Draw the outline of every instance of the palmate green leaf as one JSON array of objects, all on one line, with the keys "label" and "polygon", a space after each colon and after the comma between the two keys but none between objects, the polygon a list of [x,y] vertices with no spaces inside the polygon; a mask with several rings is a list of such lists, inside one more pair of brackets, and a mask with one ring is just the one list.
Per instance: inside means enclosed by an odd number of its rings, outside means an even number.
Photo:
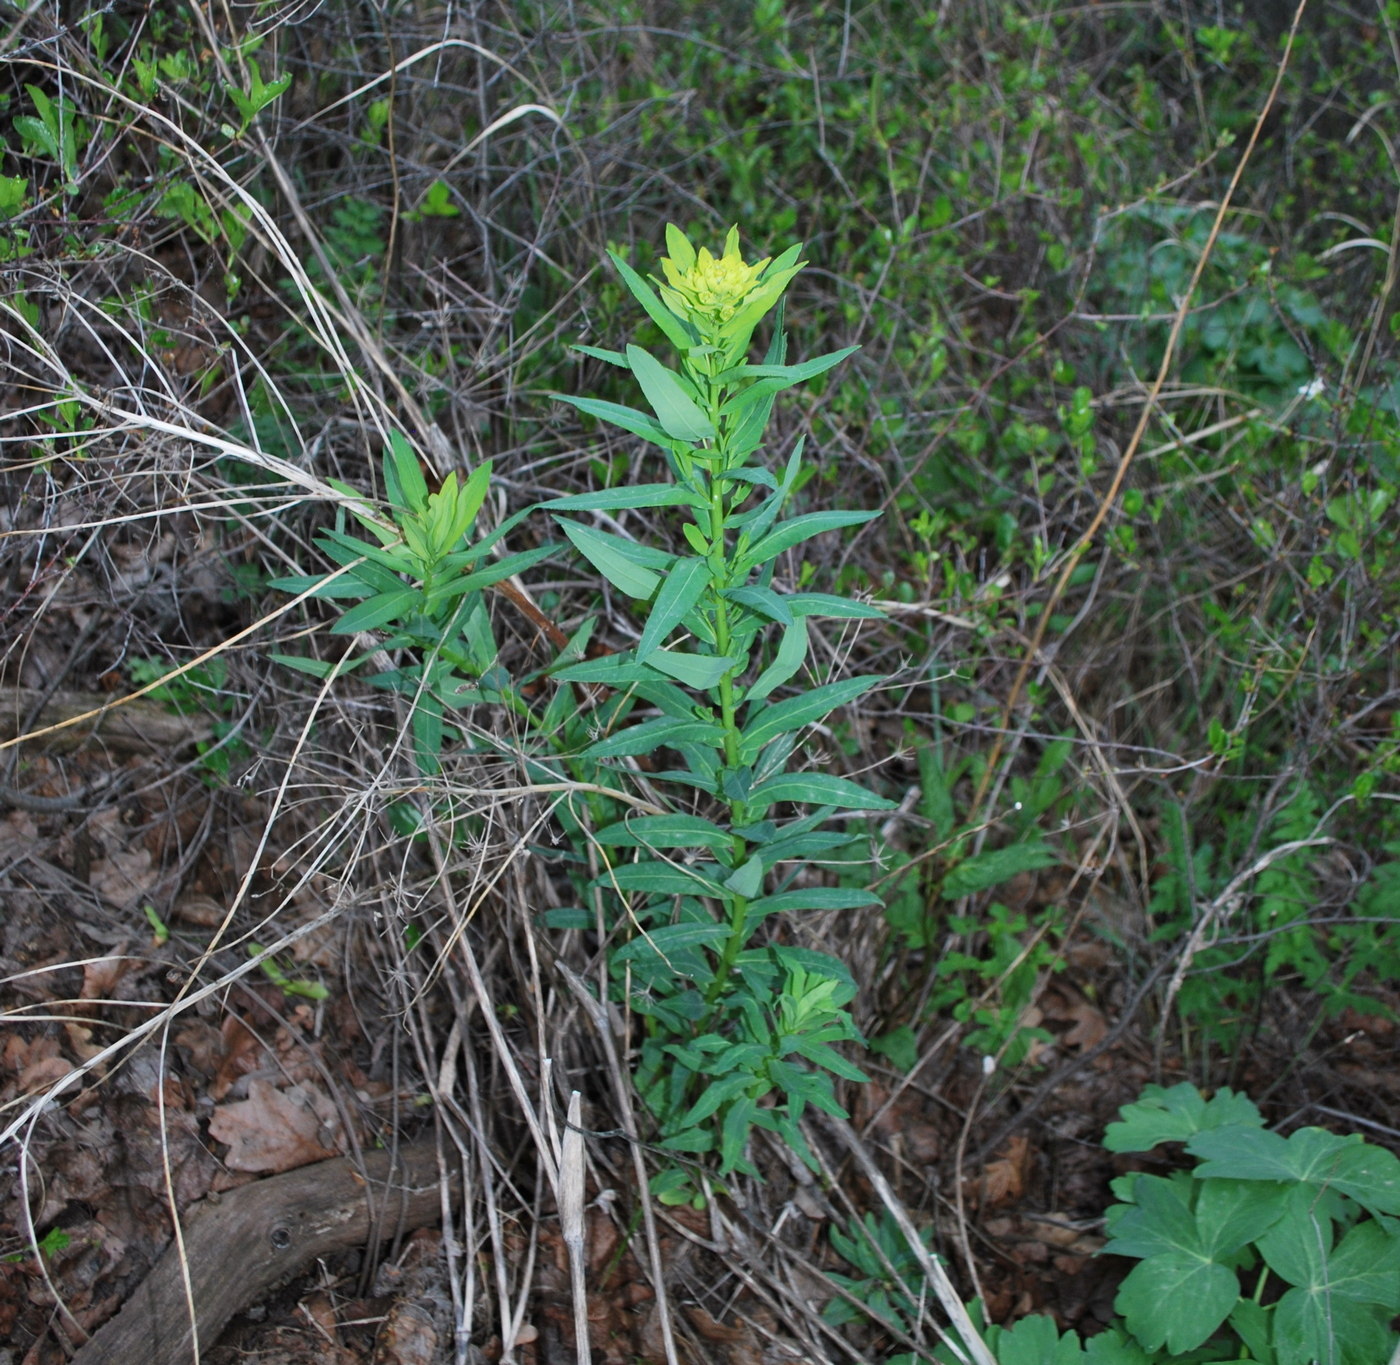
[{"label": "palmate green leaf", "polygon": [[1052,865],[1059,861],[1058,855],[1045,844],[1036,842],[1015,844],[975,855],[956,865],[944,878],[942,893],[945,899],[953,900],[997,886],[1024,872]]},{"label": "palmate green leaf", "polygon": [[861,810],[887,810],[896,808],[898,803],[876,795],[854,782],[838,776],[804,771],[780,775],[761,784],[751,790],[747,799],[751,808],[783,801]]},{"label": "palmate green leaf", "polygon": [[1245,1180],[1293,1181],[1349,1196],[1374,1214],[1400,1214],[1400,1160],[1387,1150],[1365,1142],[1358,1134],[1340,1137],[1315,1126],[1297,1130],[1287,1138],[1263,1129],[1225,1128],[1199,1133],[1188,1141],[1187,1150],[1202,1159],[1195,1171],[1197,1178],[1230,1177]]},{"label": "palmate green leaf", "polygon": [[618,548],[618,539],[563,518],[557,518],[558,522],[569,539],[584,557],[615,587],[626,595],[642,600],[649,599],[657,590],[660,580],[652,570],[638,565]]},{"label": "palmate green leaf", "polygon": [[715,439],[717,434],[711,421],[686,392],[678,376],[640,347],[629,344],[626,353],[629,364],[655,414],[660,425],[670,438],[689,443],[696,443]]},{"label": "palmate green leaf", "polygon": [[741,738],[740,755],[741,762],[752,762],[764,746],[776,737],[822,719],[833,710],[854,700],[884,680],[879,675],[863,675],[857,677],[819,686],[807,692],[774,705],[758,707],[745,727]]},{"label": "palmate green leaf", "polygon": [[1175,1355],[1195,1348],[1210,1338],[1233,1309],[1240,1295],[1236,1271],[1220,1262],[1236,1254],[1258,1230],[1279,1218],[1278,1205],[1267,1196],[1255,1201],[1237,1187],[1213,1193],[1203,1220],[1188,1204],[1184,1194],[1190,1182],[1140,1174],[1132,1186],[1135,1204],[1112,1222],[1113,1235],[1103,1253],[1145,1258],[1124,1280],[1114,1304],[1135,1336],[1152,1351],[1166,1343]]},{"label": "palmate green leaf", "polygon": [[1138,1343],[1133,1341],[1116,1327],[1111,1328],[1089,1339],[1084,1348],[1084,1365],[1156,1365],[1155,1360],[1146,1353]]},{"label": "palmate green leaf", "polygon": [[1202,1249],[1217,1260],[1225,1261],[1250,1243],[1255,1242],[1284,1216],[1286,1205],[1286,1191],[1273,1183],[1222,1179],[1213,1179],[1203,1183],[1195,1199],[1195,1218]]},{"label": "palmate green leaf", "polygon": [[671,632],[700,600],[710,582],[711,568],[706,561],[695,557],[679,561],[662,582],[652,606],[640,640],[635,648],[635,656],[641,663],[649,662],[651,655],[662,646]]},{"label": "palmate green leaf", "polygon": [[583,756],[589,758],[635,757],[650,753],[661,747],[675,747],[680,744],[698,744],[720,749],[724,741],[724,729],[716,723],[667,716],[646,721],[595,742],[584,751]]},{"label": "palmate green leaf", "polygon": [[1274,1342],[1279,1365],[1309,1365],[1312,1361],[1335,1365],[1358,1365],[1383,1360],[1394,1338],[1383,1331],[1382,1322],[1400,1308],[1400,1234],[1368,1219],[1354,1227],[1332,1251],[1332,1219],[1316,1214],[1307,1188],[1295,1188],[1289,1195],[1289,1215],[1258,1242],[1259,1250],[1271,1270],[1293,1286],[1275,1307]]},{"label": "palmate green leaf", "polygon": [[1136,1266],[1122,1282],[1114,1302],[1115,1310],[1123,1316],[1130,1331],[1149,1351],[1158,1351],[1164,1344],[1174,1356],[1201,1346],[1219,1329],[1240,1297],[1240,1287],[1235,1272],[1186,1251],[1163,1252]]},{"label": "palmate green leaf", "polygon": [[734,569],[735,574],[744,574],[761,564],[765,564],[781,553],[804,541],[829,530],[866,523],[880,515],[879,511],[839,511],[834,510],[806,514],[791,519],[779,525],[736,558]]},{"label": "palmate green leaf", "polygon": [[1247,1098],[1224,1086],[1208,1101],[1193,1084],[1182,1082],[1168,1089],[1148,1084],[1138,1100],[1121,1108],[1120,1121],[1107,1125],[1103,1145],[1111,1152],[1147,1151],[1161,1143],[1171,1141],[1184,1142],[1203,1131],[1228,1126],[1263,1128],[1263,1118],[1256,1106]]},{"label": "palmate green leaf", "polygon": [[598,510],[603,511],[685,505],[704,506],[704,500],[686,488],[672,484],[653,483],[628,486],[554,498],[539,504],[543,509],[554,511],[577,511]]},{"label": "palmate green leaf", "polygon": [[993,1327],[989,1329],[986,1339],[999,1365],[1084,1365],[1085,1355],[1077,1334],[1071,1330],[1060,1334],[1054,1319],[1041,1313],[1022,1318],[1009,1328]]}]

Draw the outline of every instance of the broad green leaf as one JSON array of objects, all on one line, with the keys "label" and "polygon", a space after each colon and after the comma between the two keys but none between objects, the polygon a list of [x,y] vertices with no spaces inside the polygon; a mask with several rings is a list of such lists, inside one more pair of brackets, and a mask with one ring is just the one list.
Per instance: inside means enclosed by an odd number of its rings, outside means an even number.
[{"label": "broad green leaf", "polygon": [[1183,1081],[1169,1089],[1149,1084],[1138,1100],[1122,1107],[1120,1121],[1107,1125],[1104,1137],[1104,1147],[1111,1152],[1148,1151],[1162,1142],[1177,1141],[1184,1142],[1203,1131],[1228,1126],[1263,1127],[1263,1120],[1258,1108],[1247,1098],[1223,1086],[1208,1102],[1195,1086]]},{"label": "broad green leaf", "polygon": [[400,588],[395,591],[379,594],[347,610],[331,628],[333,634],[354,634],[361,631],[374,630],[415,609],[420,600],[418,589]]},{"label": "broad green leaf", "polygon": [[1200,1179],[1220,1176],[1248,1180],[1294,1181],[1349,1196],[1373,1213],[1400,1214],[1400,1160],[1387,1150],[1366,1142],[1358,1135],[1340,1137],[1315,1126],[1297,1130],[1286,1139],[1267,1129],[1226,1128],[1199,1133],[1188,1142],[1187,1150],[1203,1160],[1194,1172]]},{"label": "broad green leaf", "polygon": [[616,588],[627,595],[642,600],[649,599],[656,591],[660,581],[655,573],[632,562],[615,547],[613,538],[567,519],[559,518],[559,524],[575,547]]},{"label": "broad green leaf", "polygon": [[1024,872],[1052,865],[1059,861],[1058,855],[1046,845],[1039,843],[1021,843],[977,854],[956,865],[944,878],[942,893],[945,899],[953,900],[997,886]]},{"label": "broad green leaf", "polygon": [[809,641],[807,618],[798,618],[786,627],[780,640],[779,647],[772,661],[744,693],[744,701],[757,701],[768,697],[774,689],[786,682],[800,670],[805,660]]},{"label": "broad green leaf", "polygon": [[823,718],[833,710],[849,703],[884,680],[879,675],[865,675],[819,686],[800,695],[770,706],[760,706],[746,725],[741,740],[740,762],[752,762],[767,743],[778,736],[800,728]]},{"label": "broad green leaf", "polygon": [[793,518],[779,525],[737,557],[734,568],[737,574],[742,574],[761,564],[765,564],[781,553],[808,539],[829,530],[866,523],[881,514],[870,511],[833,511],[806,514]]},{"label": "broad green leaf", "polygon": [[1219,1329],[1240,1297],[1240,1288],[1235,1272],[1186,1251],[1163,1252],[1136,1266],[1121,1284],[1114,1302],[1115,1309],[1122,1314],[1131,1333],[1151,1352],[1165,1345],[1173,1355],[1179,1355],[1203,1344]]},{"label": "broad green leaf", "polygon": [[679,744],[699,744],[718,748],[722,746],[725,732],[721,726],[715,723],[669,717],[661,717],[635,725],[596,742],[585,750],[583,756],[588,758],[631,757],[647,754],[660,747],[675,747]]},{"label": "broad green leaf", "polygon": [[1197,1228],[1203,1249],[1215,1259],[1224,1261],[1246,1245],[1257,1240],[1283,1216],[1285,1207],[1283,1191],[1271,1183],[1222,1179],[1204,1181],[1197,1197],[1195,1211]]},{"label": "broad green leaf", "polygon": [[1042,1314],[1023,1317],[1008,1329],[994,1328],[988,1332],[987,1341],[994,1351],[998,1365],[1083,1365],[1084,1352],[1076,1332],[1070,1331],[1060,1334],[1054,1319]]},{"label": "broad green leaf", "polygon": [[719,656],[701,655],[662,649],[657,649],[650,654],[648,660],[650,666],[695,690],[705,691],[717,686],[724,675],[738,667],[742,660],[734,656]]},{"label": "broad green leaf", "polygon": [[664,431],[671,439],[692,443],[716,439],[716,432],[710,420],[685,391],[675,374],[640,347],[628,344],[626,354],[631,368]]},{"label": "broad green leaf", "polygon": [[1279,1365],[1306,1365],[1324,1361],[1332,1365],[1362,1365],[1383,1359],[1394,1339],[1383,1332],[1380,1322],[1400,1308],[1400,1236],[1371,1219],[1357,1224],[1332,1251],[1332,1219],[1315,1214],[1307,1188],[1297,1188],[1289,1198],[1290,1216],[1259,1240],[1259,1249],[1270,1268],[1293,1286],[1275,1306],[1275,1346]]},{"label": "broad green leaf", "polygon": [[662,581],[651,609],[640,640],[635,648],[635,656],[642,663],[648,662],[651,654],[662,646],[671,632],[699,601],[710,581],[712,567],[703,559],[689,558],[680,561]]},{"label": "broad green leaf", "polygon": [[672,438],[654,419],[635,409],[608,401],[556,393],[551,395],[556,400],[570,404],[587,414],[608,422],[634,434],[641,436],[668,451],[672,448]]},{"label": "broad green leaf", "polygon": [[1134,1203],[1111,1223],[1112,1237],[1103,1249],[1104,1254],[1149,1258],[1168,1251],[1185,1251],[1202,1256],[1202,1246],[1195,1218],[1182,1187],[1190,1183],[1149,1175],[1139,1175],[1133,1185]]},{"label": "broad green leaf", "polygon": [[672,484],[653,483],[628,486],[554,498],[539,504],[544,510],[569,510],[574,511],[597,510],[610,511],[614,510],[684,505],[703,505],[703,500],[683,487]]},{"label": "broad green leaf", "polygon": [[805,771],[785,774],[764,782],[751,790],[747,799],[750,805],[762,805],[782,801],[863,810],[885,810],[897,808],[898,803],[875,795],[857,783],[838,776]]},{"label": "broad green leaf", "polygon": [[637,816],[603,827],[593,836],[602,845],[662,848],[704,847],[724,851],[734,847],[734,836],[707,819],[697,816],[679,814],[658,816]]}]

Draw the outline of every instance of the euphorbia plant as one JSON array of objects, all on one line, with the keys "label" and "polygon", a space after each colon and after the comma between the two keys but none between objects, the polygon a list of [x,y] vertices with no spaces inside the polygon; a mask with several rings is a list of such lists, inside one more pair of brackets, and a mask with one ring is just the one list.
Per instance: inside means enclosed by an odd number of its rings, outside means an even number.
[{"label": "euphorbia plant", "polygon": [[[753,1126],[774,1130],[807,1162],[813,1160],[797,1124],[807,1103],[839,1115],[831,1077],[865,1079],[832,1045],[859,1037],[846,1009],[856,987],[839,960],[792,944],[775,920],[804,912],[850,911],[877,902],[868,891],[814,885],[805,865],[850,843],[837,813],[890,806],[854,781],[801,766],[801,732],[882,681],[870,675],[807,684],[809,624],[816,617],[877,618],[876,609],[845,597],[786,590],[778,572],[785,553],[822,532],[866,522],[874,512],[828,510],[784,516],[803,471],[803,440],[770,469],[763,444],[777,393],[832,369],[855,347],[788,365],[781,306],[784,291],[802,267],[799,245],[753,264],[743,261],[735,228],[718,258],[671,226],[660,279],[650,282],[610,252],[624,283],[677,353],[672,366],[635,343],[619,352],[581,345],[582,353],[632,372],[649,411],[591,398],[560,395],[561,400],[644,439],[658,451],[656,481],[547,502],[571,543],[617,591],[645,606],[640,638],[628,651],[557,670],[559,681],[605,684],[627,699],[577,757],[606,766],[656,754],[647,789],[669,801],[668,813],[626,817],[593,833],[609,864],[594,889],[617,910],[612,927],[633,929],[613,955],[613,977],[646,1024],[638,1080],[669,1149],[720,1153],[722,1171],[751,1168],[744,1151]],[[648,545],[562,514],[674,508],[688,553]],[[761,364],[748,360],[754,331],[776,309],[776,326]]]}]

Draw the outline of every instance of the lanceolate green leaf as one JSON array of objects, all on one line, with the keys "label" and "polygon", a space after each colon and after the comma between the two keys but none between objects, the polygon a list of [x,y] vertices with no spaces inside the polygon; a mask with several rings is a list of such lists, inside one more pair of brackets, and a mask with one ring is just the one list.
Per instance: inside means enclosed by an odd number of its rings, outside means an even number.
[{"label": "lanceolate green leaf", "polygon": [[735,656],[718,656],[697,654],[657,648],[648,657],[649,666],[696,690],[707,691],[717,686],[725,674],[735,670],[742,664],[742,659]]},{"label": "lanceolate green leaf", "polygon": [[764,699],[777,687],[786,682],[798,672],[805,660],[808,646],[808,629],[806,619],[800,618],[791,622],[784,631],[777,651],[772,662],[746,691],[745,699],[752,702]]},{"label": "lanceolate green leaf", "polygon": [[734,845],[734,836],[703,817],[679,814],[656,816],[637,816],[605,827],[597,831],[595,837],[602,845],[662,848],[706,847],[717,850],[728,850]]},{"label": "lanceolate green leaf", "polygon": [[644,664],[665,641],[671,632],[699,601],[710,580],[711,567],[702,559],[686,559],[680,561],[662,582],[636,650],[636,657]]},{"label": "lanceolate green leaf", "polygon": [[567,536],[579,551],[615,588],[629,596],[644,600],[650,598],[656,591],[660,581],[654,572],[636,564],[617,549],[611,538],[582,525],[560,518],[559,523]]},{"label": "lanceolate green leaf", "polygon": [[358,632],[376,629],[412,610],[420,600],[420,591],[414,588],[400,588],[394,591],[377,595],[347,610],[332,627],[332,634],[354,634]]},{"label": "lanceolate green leaf", "polygon": [[640,723],[597,742],[586,749],[583,754],[588,758],[630,757],[648,754],[660,747],[673,747],[683,743],[712,745],[717,748],[723,744],[724,732],[721,726],[707,722],[664,717]]},{"label": "lanceolate green leaf", "polygon": [[826,531],[867,522],[878,516],[879,512],[851,511],[828,511],[802,515],[780,524],[738,558],[735,567],[736,572],[742,574],[802,542]]},{"label": "lanceolate green leaf", "polygon": [[783,801],[861,810],[889,810],[897,807],[898,803],[876,795],[857,783],[838,776],[804,771],[780,775],[757,786],[749,793],[748,804],[752,807]]},{"label": "lanceolate green leaf", "polygon": [[555,399],[569,404],[590,415],[613,424],[642,437],[667,450],[671,449],[672,439],[665,430],[656,420],[635,409],[607,401],[560,394],[554,394]]},{"label": "lanceolate green leaf", "polygon": [[755,920],[772,914],[799,911],[832,911],[856,909],[880,904],[880,898],[871,891],[849,888],[811,887],[781,892],[753,901],[748,908],[749,916]]},{"label": "lanceolate green leaf", "polygon": [[1038,842],[1017,844],[975,855],[956,865],[944,879],[942,891],[946,899],[957,899],[1002,884],[1021,873],[1058,863],[1058,855],[1046,845]]},{"label": "lanceolate green leaf", "polygon": [[540,504],[543,509],[555,511],[615,510],[686,505],[703,506],[703,500],[683,487],[672,484],[641,484],[555,498]]},{"label": "lanceolate green leaf", "polygon": [[854,700],[884,680],[878,675],[857,677],[817,687],[805,693],[774,705],[758,708],[755,715],[744,728],[741,738],[741,759],[746,762],[752,761],[767,743],[778,736],[821,719],[833,710]]},{"label": "lanceolate green leaf", "polygon": [[684,354],[697,343],[698,338],[685,324],[667,309],[647,282],[616,253],[609,251],[608,255],[630,291],[671,342]]},{"label": "lanceolate green leaf", "polygon": [[629,345],[626,352],[629,363],[661,426],[672,439],[693,443],[715,439],[716,432],[708,417],[685,392],[675,374],[644,350],[634,345]]}]

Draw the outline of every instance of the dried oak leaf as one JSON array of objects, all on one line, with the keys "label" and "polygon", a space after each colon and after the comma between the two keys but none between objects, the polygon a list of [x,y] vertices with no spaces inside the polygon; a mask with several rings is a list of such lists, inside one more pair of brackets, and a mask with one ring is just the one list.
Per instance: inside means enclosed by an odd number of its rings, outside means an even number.
[{"label": "dried oak leaf", "polygon": [[337,1155],[334,1145],[338,1122],[332,1102],[320,1089],[305,1083],[280,1091],[264,1079],[251,1080],[248,1100],[218,1106],[208,1128],[212,1137],[230,1146],[225,1162],[231,1169],[249,1172],[278,1173]]}]

